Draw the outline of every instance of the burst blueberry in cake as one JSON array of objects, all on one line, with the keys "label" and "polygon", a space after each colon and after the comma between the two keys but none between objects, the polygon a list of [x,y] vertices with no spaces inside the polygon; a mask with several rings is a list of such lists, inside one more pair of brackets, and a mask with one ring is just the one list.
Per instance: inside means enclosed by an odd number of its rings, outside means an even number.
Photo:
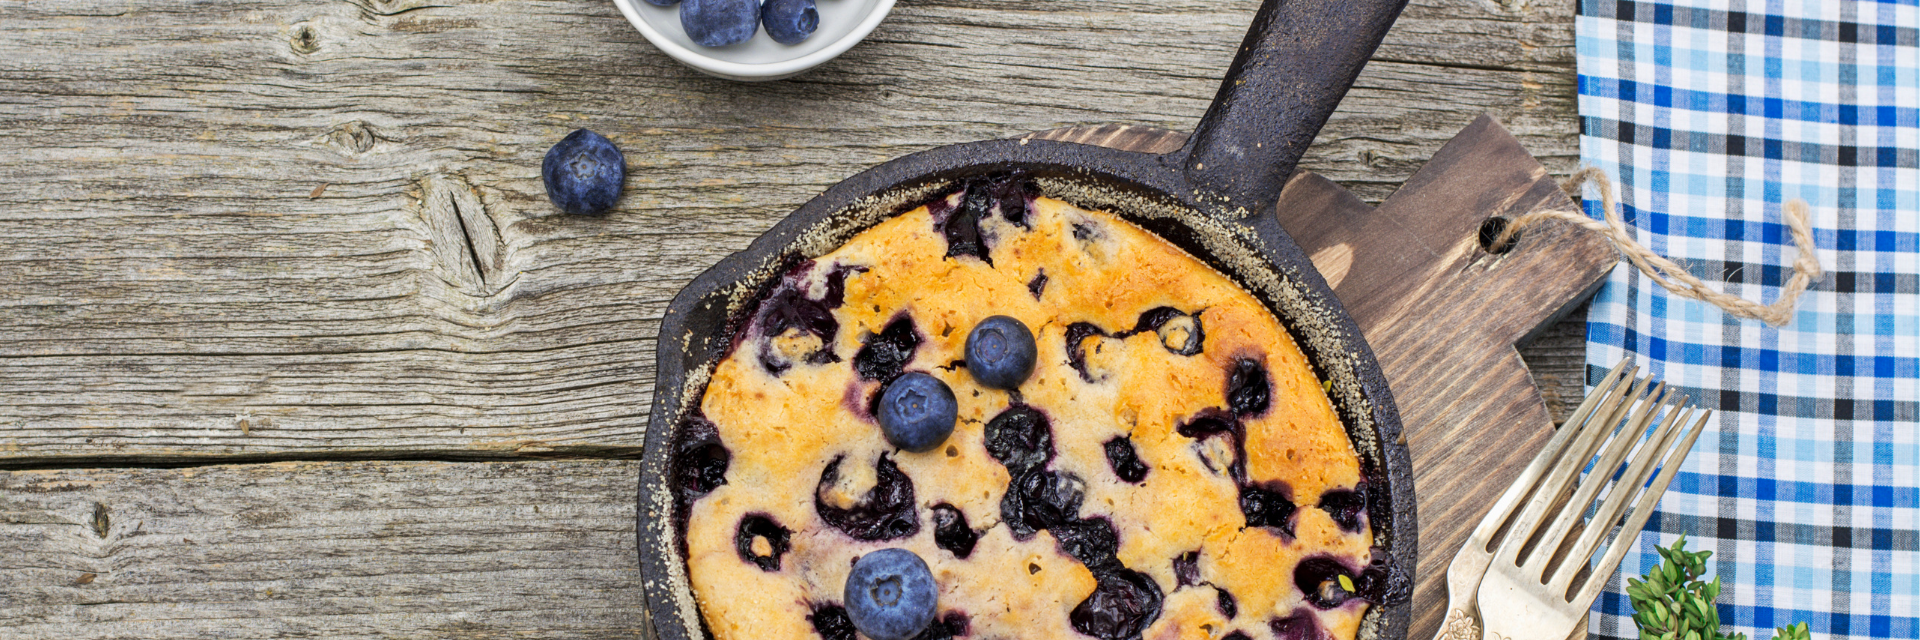
[{"label": "burst blueberry in cake", "polygon": [[[693,415],[679,424],[673,468],[678,527],[694,597],[713,640],[899,640],[898,620],[915,620],[913,639],[1283,640],[1354,637],[1369,606],[1405,599],[1408,580],[1373,543],[1362,465],[1319,379],[1286,329],[1258,300],[1199,260],[1118,216],[1039,196],[1020,180],[1003,177],[970,181],[951,194],[882,222],[828,253],[791,269],[745,319]],[[856,561],[884,549],[890,558],[907,551],[924,563],[937,595],[927,611],[894,604],[899,586],[854,573]]]}]

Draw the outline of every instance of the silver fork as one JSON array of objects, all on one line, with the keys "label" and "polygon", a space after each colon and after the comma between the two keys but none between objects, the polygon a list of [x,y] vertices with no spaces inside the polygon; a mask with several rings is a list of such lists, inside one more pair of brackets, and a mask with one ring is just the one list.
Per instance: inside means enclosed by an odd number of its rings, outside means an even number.
[{"label": "silver fork", "polygon": [[[1616,383],[1587,418],[1604,418],[1584,426],[1551,464],[1552,472],[1532,489],[1526,507],[1512,519],[1478,587],[1477,602],[1486,640],[1535,637],[1559,640],[1573,633],[1611,574],[1628,551],[1701,432],[1712,411],[1687,408],[1688,397],[1673,398],[1662,384],[1641,398],[1648,383],[1644,378],[1623,395],[1614,392],[1628,385]],[[1603,536],[1611,532],[1629,501],[1635,504],[1597,564],[1589,565]],[[1646,439],[1640,438],[1658,418],[1660,425]],[[1583,526],[1582,517],[1592,508],[1594,518]],[[1582,479],[1579,475],[1591,463],[1593,468]],[[1605,501],[1593,505],[1605,488]]]},{"label": "silver fork", "polygon": [[1614,367],[1576,409],[1535,458],[1510,485],[1476,527],[1450,563],[1447,582],[1449,601],[1447,614],[1434,640],[1481,640],[1477,599],[1479,587],[1494,557],[1496,538],[1519,504],[1560,456],[1570,442],[1586,439],[1588,433],[1600,431],[1599,425],[1612,424],[1627,390],[1622,378],[1630,380],[1637,367],[1628,372],[1632,359],[1631,354]]}]

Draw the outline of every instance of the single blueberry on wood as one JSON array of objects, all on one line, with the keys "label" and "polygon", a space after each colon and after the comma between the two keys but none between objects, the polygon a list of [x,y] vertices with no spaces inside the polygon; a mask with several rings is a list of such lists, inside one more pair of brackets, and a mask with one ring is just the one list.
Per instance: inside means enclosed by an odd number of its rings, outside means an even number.
[{"label": "single blueberry on wood", "polygon": [[696,44],[709,47],[720,47],[747,41],[758,29],[761,10],[757,0],[685,0],[680,10],[680,17],[684,31]]},{"label": "single blueberry on wood", "polygon": [[781,44],[796,45],[807,39],[817,28],[819,21],[815,0],[767,0],[762,7],[761,19],[770,37]]},{"label": "single blueberry on wood", "polygon": [[1015,389],[1033,373],[1037,357],[1037,348],[1033,334],[1022,322],[1009,316],[997,315],[982,320],[970,332],[965,345],[965,356],[968,369],[975,380],[988,387],[1009,390]]},{"label": "single blueberry on wood", "polygon": [[624,156],[612,142],[598,133],[579,128],[549,149],[542,162],[542,178],[550,201],[564,212],[577,215],[598,215],[612,208],[620,194],[625,178]]},{"label": "single blueberry on wood", "polygon": [[882,395],[876,416],[887,440],[895,446],[911,452],[925,452],[933,449],[946,440],[953,430],[957,417],[957,401],[946,383],[925,373],[911,372],[900,376],[888,384]]},{"label": "single blueberry on wood", "polygon": [[889,548],[866,554],[855,561],[844,588],[845,609],[856,630],[874,640],[910,640],[927,628],[934,620],[937,603],[937,586],[926,563],[914,553],[905,549]]}]

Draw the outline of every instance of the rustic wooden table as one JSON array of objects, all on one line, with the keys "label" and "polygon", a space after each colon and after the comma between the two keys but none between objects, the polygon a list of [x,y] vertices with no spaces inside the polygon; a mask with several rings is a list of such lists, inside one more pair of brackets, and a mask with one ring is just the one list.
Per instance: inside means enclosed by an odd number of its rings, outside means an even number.
[{"label": "rustic wooden table", "polygon": [[[701,76],[652,49],[605,0],[574,2],[0,0],[0,360],[0,627],[7,638],[450,637],[639,637],[645,624],[634,547],[636,464],[652,390],[654,333],[666,303],[682,284],[826,186],[875,163],[929,147],[1083,123],[1124,122],[1187,130],[1206,107],[1256,2],[919,0],[904,2],[864,45],[790,82],[742,85]],[[1302,165],[1379,201],[1476,115],[1492,113],[1555,173],[1577,160],[1571,1],[1414,0]],[[564,217],[545,201],[537,167],[548,145],[578,126],[608,134],[631,164],[625,200],[606,218]],[[1580,312],[1523,352],[1557,415],[1580,394]]]}]

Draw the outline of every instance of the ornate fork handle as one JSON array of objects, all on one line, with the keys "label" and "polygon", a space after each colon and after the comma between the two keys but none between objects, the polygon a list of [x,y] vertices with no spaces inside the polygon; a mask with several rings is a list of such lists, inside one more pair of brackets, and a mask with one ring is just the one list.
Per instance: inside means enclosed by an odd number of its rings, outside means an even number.
[{"label": "ornate fork handle", "polygon": [[1435,640],[1481,640],[1482,636],[1481,629],[1474,616],[1459,608],[1450,609]]}]

